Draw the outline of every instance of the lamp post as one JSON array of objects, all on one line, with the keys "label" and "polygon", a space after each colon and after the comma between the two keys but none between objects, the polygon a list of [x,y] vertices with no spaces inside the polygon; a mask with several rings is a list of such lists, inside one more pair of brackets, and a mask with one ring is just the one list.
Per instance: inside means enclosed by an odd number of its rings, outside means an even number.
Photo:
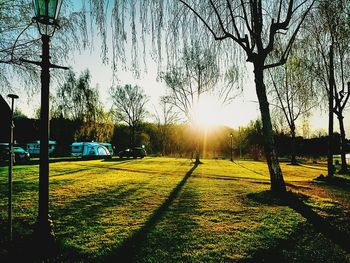
[{"label": "lamp post", "polygon": [[240,157],[238,158],[242,159],[242,137],[241,130],[241,126],[239,126],[239,147]]},{"label": "lamp post", "polygon": [[233,161],[233,135],[234,134],[230,133],[230,159],[232,163]]},{"label": "lamp post", "polygon": [[68,68],[51,64],[50,59],[50,51],[49,42],[55,31],[59,27],[58,18],[61,6],[63,0],[33,0],[35,16],[32,20],[37,24],[40,35],[41,33],[42,47],[42,54],[40,62],[22,59],[23,62],[35,64],[41,67],[41,108],[40,117],[41,123],[40,146],[39,182],[39,194],[38,215],[36,233],[38,239],[42,242],[48,244],[47,241],[53,240],[52,222],[49,218],[49,135],[49,96],[50,74],[50,68],[55,68],[68,69]]},{"label": "lamp post", "polygon": [[9,234],[9,239],[11,242],[13,237],[12,228],[12,176],[13,156],[13,131],[14,125],[13,121],[14,105],[14,100],[19,98],[17,95],[13,94],[9,94],[8,97],[11,98],[11,106],[10,127],[9,148],[9,159],[8,180],[8,214]]}]

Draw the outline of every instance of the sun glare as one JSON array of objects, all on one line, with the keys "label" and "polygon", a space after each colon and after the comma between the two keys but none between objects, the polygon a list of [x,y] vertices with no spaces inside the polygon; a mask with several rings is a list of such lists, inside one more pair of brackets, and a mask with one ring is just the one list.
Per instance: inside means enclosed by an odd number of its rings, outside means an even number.
[{"label": "sun glare", "polygon": [[221,115],[223,114],[223,105],[213,96],[208,95],[201,97],[201,98],[197,106],[196,111],[196,121],[202,126],[209,126],[225,124],[223,120],[225,116]]}]

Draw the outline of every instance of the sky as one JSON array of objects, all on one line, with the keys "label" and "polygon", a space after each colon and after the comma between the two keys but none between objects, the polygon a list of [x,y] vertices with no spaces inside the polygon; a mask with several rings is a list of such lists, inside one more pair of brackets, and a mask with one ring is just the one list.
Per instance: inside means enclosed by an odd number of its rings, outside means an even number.
[{"label": "sky", "polygon": [[[249,75],[247,81],[244,83],[243,92],[229,104],[224,105],[220,105],[214,97],[208,96],[203,97],[203,106],[201,108],[201,121],[211,124],[216,124],[225,125],[236,129],[240,126],[245,126],[252,120],[258,119],[260,115],[252,74]],[[109,93],[109,89],[113,83],[111,66],[103,64],[99,56],[98,47],[91,52],[87,50],[80,53],[72,54],[72,59],[69,64],[77,74],[86,69],[90,70],[92,78],[91,82],[92,86],[98,85],[101,99],[106,111],[110,109],[112,102]],[[147,73],[141,73],[141,77],[137,79],[129,72],[121,71],[117,73],[118,81],[116,83],[122,85],[127,84],[138,85],[142,87],[150,98],[147,108],[150,114],[147,120],[154,120],[151,114],[155,114],[155,110],[158,106],[160,96],[165,95],[166,91],[166,85],[157,78],[157,65],[151,59],[148,64]],[[18,104],[21,109],[28,115],[34,117],[34,111],[40,104],[40,94],[37,94],[30,98],[26,97],[26,94],[22,94]],[[310,119],[311,127],[311,131],[320,130],[326,131],[328,122],[326,113],[317,109],[313,113]],[[350,125],[345,126],[349,135],[350,133]],[[252,70],[249,66],[247,71],[252,73]],[[335,118],[335,126],[337,130],[337,123]],[[51,87],[52,91],[56,87]]]},{"label": "sky", "polygon": [[[243,92],[236,97],[230,104],[221,105],[217,99],[209,95],[202,98],[202,107],[200,107],[201,115],[201,121],[208,124],[216,124],[225,125],[236,129],[240,126],[247,126],[250,121],[258,119],[260,114],[257,96],[255,90],[255,86],[252,75],[253,71],[252,67],[248,66],[248,75],[247,79],[244,83]],[[96,54],[92,55],[87,52],[84,52],[75,58],[74,70],[81,71],[88,67],[92,74],[92,85],[98,84],[100,89],[100,95],[107,108],[111,106],[112,102],[109,97],[108,90],[112,84],[112,72],[110,66],[103,65]],[[140,79],[135,79],[130,72],[119,72],[117,75],[119,80],[118,84],[136,84],[144,88],[146,94],[150,96],[150,100],[147,106],[149,112],[154,114],[159,102],[159,97],[166,94],[166,84],[157,80],[157,65],[151,60],[149,60],[147,73],[143,73]],[[310,130],[315,131],[320,130],[327,131],[328,123],[328,114],[318,108],[312,112],[310,119]],[[350,124],[346,120],[350,120],[350,115],[348,110],[344,121],[345,122],[347,134],[350,134]],[[94,63],[89,63],[91,56],[94,57]],[[338,129],[337,120],[335,116],[335,129]],[[273,112],[273,106],[269,109]]]},{"label": "sky", "polygon": [[[258,119],[260,115],[255,88],[252,75],[253,71],[252,66],[247,66],[248,75],[243,85],[243,92],[228,105],[220,105],[213,96],[207,96],[203,98],[203,104],[201,107],[201,121],[210,124],[217,124],[229,126],[238,129],[239,126],[245,126],[252,120]],[[109,95],[109,89],[113,83],[111,65],[104,65],[100,59],[99,42],[97,39],[92,50],[85,50],[80,53],[76,52],[70,54],[71,59],[66,66],[70,66],[79,75],[82,70],[89,69],[92,77],[91,85],[94,86],[98,85],[101,99],[106,111],[113,105]],[[140,79],[135,79],[131,72],[119,71],[117,74],[118,79],[117,84],[123,85],[126,84],[138,85],[142,87],[150,98],[147,108],[150,114],[147,120],[153,121],[152,115],[158,106],[159,97],[166,94],[166,85],[157,79],[157,64],[152,60],[147,58],[147,73],[141,72]],[[21,110],[30,117],[34,117],[34,110],[40,106],[40,93],[36,94],[32,97],[29,97],[23,92],[17,102]],[[319,110],[315,109],[310,119],[310,127],[312,131],[323,129],[326,132],[328,122],[326,113]],[[347,124],[350,115],[348,111],[345,117],[346,131],[350,135],[350,124]],[[339,127],[335,118],[335,128]],[[55,88],[53,85],[50,89],[54,92]],[[95,36],[94,38],[99,39]]]}]

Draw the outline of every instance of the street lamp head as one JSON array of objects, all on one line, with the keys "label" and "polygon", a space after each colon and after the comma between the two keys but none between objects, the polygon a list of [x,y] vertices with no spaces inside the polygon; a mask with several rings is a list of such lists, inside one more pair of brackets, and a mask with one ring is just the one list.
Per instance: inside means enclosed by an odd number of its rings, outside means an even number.
[{"label": "street lamp head", "polygon": [[60,10],[63,0],[33,0],[33,1],[35,16],[32,20],[37,23],[39,31],[41,35],[51,36],[54,34],[55,30],[59,25],[58,22],[58,18]]},{"label": "street lamp head", "polygon": [[230,135],[231,139],[233,136],[233,134],[231,132]]},{"label": "street lamp head", "polygon": [[20,97],[18,95],[14,94],[9,94],[6,96],[12,99],[17,99]]}]

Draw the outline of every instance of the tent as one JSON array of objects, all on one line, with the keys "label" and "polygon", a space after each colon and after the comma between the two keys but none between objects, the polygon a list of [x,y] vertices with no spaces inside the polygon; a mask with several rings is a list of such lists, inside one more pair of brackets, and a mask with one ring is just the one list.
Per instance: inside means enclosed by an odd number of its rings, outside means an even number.
[{"label": "tent", "polygon": [[111,159],[112,156],[111,155],[106,147],[98,143],[88,142],[90,143],[84,143],[84,145],[82,153],[82,158],[87,159]]}]

